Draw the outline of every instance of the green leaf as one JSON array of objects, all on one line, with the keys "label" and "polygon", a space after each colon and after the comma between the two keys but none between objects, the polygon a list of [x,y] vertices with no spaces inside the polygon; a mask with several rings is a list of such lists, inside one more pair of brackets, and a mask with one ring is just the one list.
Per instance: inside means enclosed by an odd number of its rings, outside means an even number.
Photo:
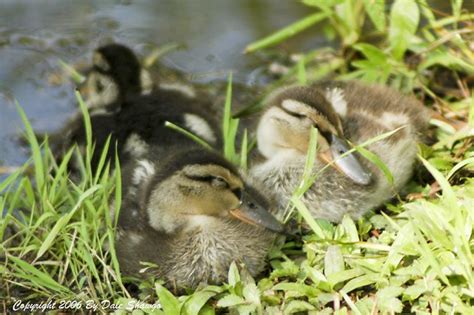
[{"label": "green leaf", "polygon": [[384,52],[375,46],[365,43],[358,43],[353,46],[356,50],[360,51],[363,55],[375,65],[379,65],[387,63],[388,58]]},{"label": "green leaf", "polygon": [[459,211],[457,200],[456,196],[451,186],[445,177],[435,168],[427,161],[420,156],[417,157],[421,160],[423,164],[433,176],[441,187],[443,191],[443,198],[446,202],[446,204],[450,210],[455,211]]},{"label": "green leaf", "polygon": [[230,286],[235,287],[237,283],[239,283],[241,280],[238,268],[235,262],[233,261],[230,266],[229,268],[228,275],[228,281]]},{"label": "green leaf", "polygon": [[219,290],[215,290],[203,289],[205,290],[195,292],[185,303],[184,306],[185,314],[188,315],[198,315],[200,311],[210,298],[211,298],[220,293],[221,289]]},{"label": "green leaf", "polygon": [[359,241],[359,237],[358,233],[357,228],[354,222],[350,217],[349,215],[344,215],[343,219],[341,223],[350,242],[357,242]]},{"label": "green leaf", "polygon": [[378,291],[376,295],[379,307],[382,311],[392,313],[399,313],[403,310],[403,305],[400,300],[396,298],[402,294],[404,290],[400,287],[390,286],[382,289]]},{"label": "green leaf", "polygon": [[402,59],[411,39],[412,35],[414,35],[417,29],[419,21],[419,9],[415,0],[396,0],[392,6],[390,14],[390,20],[389,37],[390,45],[393,54],[396,59],[400,60]]},{"label": "green leaf", "polygon": [[386,25],[385,16],[385,0],[364,0],[364,7],[376,29],[381,32],[385,30]]},{"label": "green leaf", "polygon": [[250,302],[256,305],[260,305],[261,304],[260,297],[260,292],[257,286],[252,282],[245,284],[242,293],[244,297],[247,302]]},{"label": "green leaf", "polygon": [[156,292],[158,296],[160,304],[162,305],[162,307],[166,314],[179,314],[180,312],[180,303],[178,299],[164,287],[161,284],[157,283],[155,285]]},{"label": "green leaf", "polygon": [[404,297],[411,301],[412,301],[418,298],[421,294],[425,293],[428,289],[427,284],[422,281],[417,280],[414,285],[409,286],[408,288],[404,289],[403,293],[402,293]]},{"label": "green leaf", "polygon": [[365,273],[362,269],[356,269],[358,268],[354,269],[344,270],[337,272],[335,272],[331,274],[327,277],[327,280],[332,287],[333,287],[338,284],[362,275]]},{"label": "green leaf", "polygon": [[275,285],[272,289],[273,290],[281,290],[287,292],[295,292],[299,296],[305,297],[305,296],[310,298],[312,297],[316,297],[320,292],[320,291],[311,286],[301,283],[289,283],[283,282]]},{"label": "green leaf", "polygon": [[349,293],[354,290],[361,287],[370,285],[371,284],[375,283],[378,279],[374,274],[366,274],[351,280],[340,290],[346,293]]},{"label": "green leaf", "polygon": [[340,272],[344,270],[344,259],[342,255],[342,253],[339,246],[337,245],[332,245],[327,248],[327,249],[324,260],[324,272],[326,276],[327,277],[328,277],[333,274]]},{"label": "green leaf", "polygon": [[289,304],[285,307],[284,314],[290,314],[310,311],[315,309],[315,307],[309,303],[304,301],[297,300],[293,300],[288,303]]},{"label": "green leaf", "polygon": [[245,300],[241,297],[234,294],[230,294],[223,297],[217,302],[217,306],[220,307],[228,307],[243,304],[245,303]]}]

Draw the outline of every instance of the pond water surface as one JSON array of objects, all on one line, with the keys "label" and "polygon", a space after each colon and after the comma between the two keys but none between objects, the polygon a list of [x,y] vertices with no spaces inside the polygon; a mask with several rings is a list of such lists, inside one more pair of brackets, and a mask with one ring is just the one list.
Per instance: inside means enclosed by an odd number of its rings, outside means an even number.
[{"label": "pond water surface", "polygon": [[[37,1],[7,0],[0,3],[0,165],[15,166],[21,165],[28,157],[28,152],[17,145],[16,140],[23,128],[15,106],[15,98],[23,107],[35,130],[50,131],[58,129],[75,109],[73,84],[51,84],[51,74],[59,70],[58,59],[71,63],[90,60],[91,51],[102,43],[112,40],[126,44],[140,52],[171,42],[185,44],[187,49],[177,51],[165,56],[162,60],[164,64],[208,81],[214,79],[224,79],[231,69],[237,81],[246,82],[247,78],[258,65],[260,59],[253,55],[243,55],[242,51],[247,44],[268,34],[312,12],[309,8],[296,1],[284,0],[214,0],[72,1]],[[284,44],[283,48],[289,52],[297,52],[328,44],[321,31],[322,26],[318,25]],[[449,10],[448,1],[437,1],[439,10]]]}]

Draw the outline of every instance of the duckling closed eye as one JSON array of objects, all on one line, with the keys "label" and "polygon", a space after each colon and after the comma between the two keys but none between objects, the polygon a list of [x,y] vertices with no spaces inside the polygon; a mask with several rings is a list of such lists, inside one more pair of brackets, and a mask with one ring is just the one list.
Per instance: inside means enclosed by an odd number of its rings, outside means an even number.
[{"label": "duckling closed eye", "polygon": [[269,201],[246,183],[231,164],[219,156],[206,150],[194,149],[171,152],[169,156],[158,161],[152,154],[146,159],[127,165],[124,170],[124,189],[126,195],[119,217],[119,230],[117,242],[117,252],[121,267],[127,274],[138,275],[141,268],[141,262],[150,262],[159,266],[151,272],[167,281],[168,287],[175,283],[179,287],[195,288],[199,283],[220,283],[226,279],[229,266],[233,261],[244,263],[254,277],[261,272],[265,264],[265,257],[276,235],[275,232],[283,232],[283,226],[268,211],[271,207]]}]

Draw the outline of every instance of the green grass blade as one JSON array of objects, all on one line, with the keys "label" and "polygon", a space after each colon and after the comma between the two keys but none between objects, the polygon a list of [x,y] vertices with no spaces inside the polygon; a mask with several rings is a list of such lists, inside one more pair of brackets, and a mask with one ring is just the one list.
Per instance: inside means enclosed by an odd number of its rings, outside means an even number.
[{"label": "green grass blade", "polygon": [[248,159],[247,161],[248,155],[248,136],[247,129],[245,129],[244,132],[242,141],[241,145],[240,160],[240,166],[242,170],[247,171],[248,165]]},{"label": "green grass blade", "polygon": [[471,93],[471,103],[469,107],[469,111],[468,124],[471,128],[474,128],[474,90],[472,90]]},{"label": "green grass blade", "polygon": [[307,83],[307,80],[305,64],[305,58],[301,58],[298,62],[297,66],[298,72],[298,80],[299,84],[304,85],[308,84]]},{"label": "green grass blade", "polygon": [[315,234],[321,239],[326,239],[326,237],[323,231],[304,204],[298,197],[294,196],[291,198],[291,202],[295,207],[299,213],[310,227]]},{"label": "green grass blade", "polygon": [[451,186],[446,178],[434,167],[426,160],[419,156],[418,157],[422,162],[423,164],[428,170],[438,183],[442,189],[443,193],[443,197],[446,201],[447,206],[453,211],[459,211],[458,206],[457,199],[455,194]]},{"label": "green grass blade", "polygon": [[457,172],[461,169],[468,165],[474,165],[474,157],[471,157],[460,162],[453,167],[446,177],[447,181],[448,180]]},{"label": "green grass blade", "polygon": [[197,143],[201,145],[207,149],[211,150],[213,149],[211,145],[206,142],[206,141],[190,132],[178,126],[171,122],[167,121],[165,122],[165,126],[169,128],[179,132],[191,139]]},{"label": "green grass blade", "polygon": [[68,75],[76,84],[80,84],[84,82],[86,79],[86,77],[81,74],[73,67],[67,63],[60,59],[59,58],[59,63],[60,65]]},{"label": "green grass blade", "polygon": [[227,136],[228,136],[230,124],[231,118],[232,120],[231,113],[232,91],[232,78],[233,76],[231,71],[228,76],[226,93],[226,97],[224,107],[223,122],[222,131],[222,135],[225,142]]},{"label": "green grass blade", "polygon": [[248,45],[245,49],[244,53],[248,53],[277,44],[294,35],[297,34],[311,26],[328,17],[328,13],[319,12],[308,16],[280,30],[275,33],[253,43]]},{"label": "green grass blade", "polygon": [[37,140],[34,132],[29,121],[28,120],[25,113],[18,103],[19,102],[15,101],[16,106],[26,130],[26,136],[31,148],[33,159],[35,174],[36,185],[37,185],[39,191],[41,191],[44,185],[46,176],[45,171],[45,167],[42,156],[40,147]]},{"label": "green grass blade", "polygon": [[169,43],[162,46],[156,48],[152,50],[152,52],[144,59],[143,64],[145,68],[148,68],[152,66],[162,57],[168,54],[173,51],[177,50],[182,47],[182,45],[177,43]]},{"label": "green grass blade", "polygon": [[121,173],[120,162],[118,157],[118,153],[116,151],[115,158],[115,188],[114,195],[115,193],[114,210],[114,227],[116,227],[118,223],[118,219],[120,212],[122,200],[122,178]]},{"label": "green grass blade", "polygon": [[235,142],[237,134],[239,122],[239,119],[232,118],[231,108],[232,106],[232,73],[229,73],[225,104],[224,105],[224,110],[222,126],[222,132],[224,144],[224,155],[227,159],[236,164],[240,161],[235,147]]},{"label": "green grass blade", "polygon": [[21,270],[29,275],[30,279],[40,285],[53,290],[56,292],[69,293],[70,291],[69,289],[63,286],[58,283],[49,275],[39,270],[32,265],[26,262],[21,259],[9,254],[8,259],[14,262]]},{"label": "green grass blade", "polygon": [[56,238],[61,229],[68,224],[70,220],[75,213],[77,209],[81,206],[84,201],[101,187],[99,184],[90,188],[81,195],[78,201],[71,211],[59,219],[51,230],[39,249],[35,260],[39,259],[51,246]]},{"label": "green grass blade", "polygon": [[93,151],[92,132],[92,127],[88,109],[83,100],[78,90],[74,93],[79,104],[80,109],[82,113],[84,124],[86,135],[86,159],[85,163],[86,173],[90,180],[92,180],[93,173],[91,169],[91,163]]},{"label": "green grass blade", "polygon": [[102,149],[102,150],[98,165],[96,170],[94,170],[95,173],[94,184],[97,184],[101,176],[103,168],[105,164],[106,160],[108,156],[110,143],[111,139],[111,135],[109,135]]},{"label": "green grass blade", "polygon": [[356,150],[365,158],[378,167],[382,172],[389,183],[391,185],[395,184],[394,183],[394,178],[392,173],[385,163],[380,159],[380,157],[366,149],[362,147],[356,146]]}]

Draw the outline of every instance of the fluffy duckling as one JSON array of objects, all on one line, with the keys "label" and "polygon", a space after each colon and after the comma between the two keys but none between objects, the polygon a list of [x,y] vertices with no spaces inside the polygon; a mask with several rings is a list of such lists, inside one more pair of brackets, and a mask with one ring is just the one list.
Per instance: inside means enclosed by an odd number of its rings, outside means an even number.
[{"label": "fluffy duckling", "polygon": [[[317,158],[314,167],[314,174],[320,172],[314,183],[305,194],[302,200],[315,218],[322,218],[338,223],[346,213],[356,219],[368,211],[379,206],[389,199],[403,187],[411,177],[416,158],[418,137],[427,126],[429,115],[424,107],[414,98],[404,96],[393,90],[382,86],[368,86],[355,82],[325,82],[306,86],[294,86],[276,92],[267,99],[267,109],[261,117],[257,130],[258,150],[263,160],[254,164],[251,173],[260,180],[269,191],[274,192],[283,209],[296,187],[300,184],[305,164],[311,126],[315,127],[319,130]],[[404,127],[391,136],[365,147],[370,151],[376,154],[388,167],[395,179],[392,187],[381,171],[373,164],[354,153],[340,157],[351,148],[348,141],[357,145],[385,132],[391,131],[400,127]],[[328,163],[332,163],[330,167],[324,168]]]},{"label": "fluffy duckling", "polygon": [[145,274],[152,274],[165,280],[168,287],[172,289],[195,288],[201,283],[218,284],[226,280],[229,267],[232,262],[243,263],[252,275],[256,276],[264,270],[265,258],[277,232],[283,232],[283,227],[267,210],[269,206],[267,201],[252,188],[246,185],[234,167],[220,156],[203,149],[185,149],[180,151],[171,150],[166,157],[163,153],[153,154],[129,164],[124,171],[124,188],[127,192],[119,214],[116,246],[118,258],[122,271],[129,275],[139,276],[144,274],[140,270],[147,268]]},{"label": "fluffy duckling", "polygon": [[157,65],[151,69],[147,69],[142,66],[138,58],[131,49],[121,44],[114,43],[97,48],[93,55],[93,63],[92,68],[87,77],[84,87],[84,91],[87,95],[87,99],[86,103],[91,111],[108,112],[113,112],[121,109],[116,105],[123,105],[121,102],[130,96],[147,95],[157,90],[164,93],[169,92],[181,93],[183,97],[194,98],[206,98],[207,95],[192,85],[187,83],[183,73]]},{"label": "fluffy duckling", "polygon": [[88,75],[85,84],[85,90],[87,95],[86,102],[91,111],[99,110],[109,112],[119,110],[109,106],[113,104],[118,105],[127,97],[139,95],[146,95],[151,93],[153,89],[153,83],[147,70],[142,67],[134,52],[129,48],[123,45],[114,43],[100,47],[94,51],[91,70]]},{"label": "fluffy duckling", "polygon": [[[172,91],[161,92],[149,94],[151,95],[133,97],[122,102],[120,111],[113,113],[97,113],[90,115],[93,139],[96,148],[92,159],[92,165],[94,169],[98,163],[104,146],[109,136],[111,137],[111,144],[107,154],[109,160],[113,162],[115,154],[115,144],[117,144],[117,152],[123,164],[131,158],[138,158],[147,154],[150,147],[163,148],[176,144],[187,146],[196,146],[195,142],[186,136],[164,125],[167,121],[179,126],[204,140],[215,148],[219,148],[222,142],[217,120],[204,109],[209,105],[204,101],[190,99],[178,92]],[[59,138],[58,145],[55,151],[59,152],[58,157],[62,156],[73,144],[77,144],[81,152],[85,152],[86,136],[84,124],[81,118],[72,121],[60,132],[56,134]]]},{"label": "fluffy duckling", "polygon": [[[212,146],[217,147],[221,144],[219,125],[212,113],[207,109],[211,108],[211,101],[204,97],[197,98],[176,86],[159,85],[148,91],[148,87],[153,86],[148,80],[135,55],[129,48],[118,44],[112,44],[99,48],[94,54],[93,69],[87,80],[89,91],[87,103],[91,107],[90,114],[93,138],[96,148],[92,161],[93,168],[98,163],[101,151],[108,137],[111,136],[111,146],[109,152],[112,162],[115,151],[115,143],[118,143],[118,154],[124,161],[130,157],[139,157],[147,153],[148,148],[156,144],[167,144],[176,141],[185,145],[192,142],[184,136],[164,126],[167,120],[200,137]],[[85,152],[85,129],[82,115],[76,115],[62,130],[50,136],[50,144],[59,160],[73,144],[78,144],[80,151]]]}]

